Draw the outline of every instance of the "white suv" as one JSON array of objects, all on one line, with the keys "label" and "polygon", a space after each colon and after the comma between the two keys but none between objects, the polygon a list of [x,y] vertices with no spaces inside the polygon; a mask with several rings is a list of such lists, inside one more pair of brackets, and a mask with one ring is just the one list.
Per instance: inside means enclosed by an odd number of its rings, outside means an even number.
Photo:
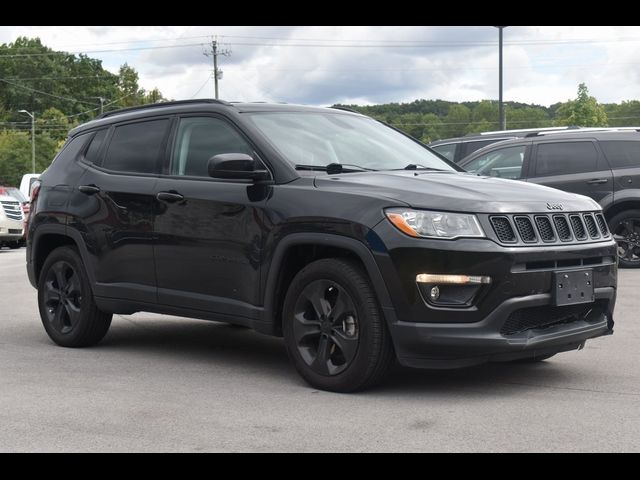
[{"label": "white suv", "polygon": [[16,199],[9,196],[0,196],[0,247],[5,245],[11,248],[19,248],[24,232],[23,226],[24,218],[21,203]]}]

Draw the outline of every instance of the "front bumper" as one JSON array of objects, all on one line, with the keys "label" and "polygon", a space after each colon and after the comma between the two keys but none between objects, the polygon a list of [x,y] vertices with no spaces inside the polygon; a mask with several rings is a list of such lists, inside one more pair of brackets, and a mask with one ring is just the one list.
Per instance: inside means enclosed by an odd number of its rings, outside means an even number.
[{"label": "front bumper", "polygon": [[10,242],[19,241],[24,238],[24,232],[22,228],[15,228],[0,228],[0,242]]},{"label": "front bumper", "polygon": [[596,289],[596,303],[591,307],[585,305],[585,310],[591,309],[588,315],[575,321],[538,329],[534,328],[510,335],[502,335],[501,330],[507,319],[517,310],[551,305],[551,298],[550,294],[544,294],[515,298],[506,301],[483,320],[477,323],[465,324],[442,324],[407,322],[394,320],[395,313],[392,308],[385,312],[390,328],[400,363],[406,366],[420,368],[459,368],[494,361],[506,361],[545,355],[581,348],[586,340],[613,333],[613,318],[609,309],[615,302],[616,290],[612,287]]},{"label": "front bumper", "polygon": [[[409,238],[383,222],[375,228],[378,241],[370,242],[375,257],[394,305],[383,307],[399,361],[405,366],[429,368],[456,368],[493,361],[505,361],[544,355],[581,348],[586,340],[612,333],[617,281],[617,249],[613,240],[578,245],[546,247],[503,247],[489,240],[464,239],[448,242]],[[562,307],[553,307],[553,277],[555,271],[592,269],[596,302],[574,307],[580,313],[558,322],[543,319],[519,330],[504,330],[522,313],[544,316],[562,315]],[[426,301],[415,281],[416,275],[422,273],[490,276],[493,280],[470,305],[456,308],[437,307]]]}]

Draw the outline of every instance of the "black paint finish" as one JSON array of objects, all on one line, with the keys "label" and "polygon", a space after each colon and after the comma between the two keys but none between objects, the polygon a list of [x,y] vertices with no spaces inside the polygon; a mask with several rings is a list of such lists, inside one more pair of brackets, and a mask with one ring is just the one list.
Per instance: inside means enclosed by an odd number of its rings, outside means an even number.
[{"label": "black paint finish", "polygon": [[[374,288],[392,334],[397,354],[404,364],[422,366],[456,365],[482,362],[501,354],[525,356],[546,348],[558,351],[579,345],[589,338],[611,332],[617,272],[615,243],[610,239],[563,246],[502,247],[488,231],[486,239],[433,240],[412,238],[400,232],[384,217],[385,208],[406,207],[480,214],[485,229],[488,214],[547,212],[547,203],[562,204],[564,211],[596,211],[599,207],[592,200],[532,184],[460,174],[419,171],[346,173],[333,175],[317,172],[296,172],[243,115],[258,111],[317,111],[311,107],[193,102],[124,112],[102,118],[75,129],[67,146],[41,178],[42,188],[29,222],[28,275],[35,285],[43,259],[53,244],[66,243],[77,246],[86,266],[98,306],[113,313],[148,311],[227,321],[249,326],[268,334],[280,334],[280,309],[288,280],[308,262],[328,256],[349,256],[360,261]],[[172,148],[178,119],[193,115],[222,117],[250,142],[270,178],[256,182],[170,175]],[[501,337],[499,330],[514,309],[550,304],[553,273],[564,266],[586,265],[593,270],[595,295],[603,309],[597,328],[590,324],[569,334],[564,330],[514,340]],[[157,165],[148,173],[126,174],[108,171],[100,165],[117,124],[169,117],[171,125],[161,146]],[[489,275],[493,280],[464,308],[439,308],[425,302],[414,280],[419,273]],[[83,155],[95,130],[109,128],[104,145],[91,164]],[[334,115],[354,115],[336,110]]]}]

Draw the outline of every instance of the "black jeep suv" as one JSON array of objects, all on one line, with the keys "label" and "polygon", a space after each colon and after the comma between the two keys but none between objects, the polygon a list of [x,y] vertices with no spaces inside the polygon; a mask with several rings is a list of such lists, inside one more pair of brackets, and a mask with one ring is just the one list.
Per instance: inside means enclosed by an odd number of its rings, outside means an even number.
[{"label": "black jeep suv", "polygon": [[30,281],[36,288],[43,325],[54,342],[67,347],[85,347],[99,342],[107,332],[113,315],[147,311],[229,322],[283,337],[290,359],[303,378],[317,388],[345,392],[365,388],[380,380],[394,359],[411,367],[452,368],[492,361],[541,360],[560,352],[583,347],[585,340],[612,333],[617,274],[616,247],[598,204],[591,199],[543,187],[464,173],[415,140],[368,117],[339,110],[268,104],[231,104],[219,101],[184,101],[111,112],[71,131],[69,140],[34,189],[27,257]]},{"label": "black jeep suv", "polygon": [[480,175],[521,180],[591,197],[601,205],[610,230],[618,243],[619,262],[622,267],[640,268],[640,133],[638,129],[625,127],[618,129],[590,129],[562,132],[541,132],[532,137],[500,142],[484,148],[461,161],[459,165]]}]

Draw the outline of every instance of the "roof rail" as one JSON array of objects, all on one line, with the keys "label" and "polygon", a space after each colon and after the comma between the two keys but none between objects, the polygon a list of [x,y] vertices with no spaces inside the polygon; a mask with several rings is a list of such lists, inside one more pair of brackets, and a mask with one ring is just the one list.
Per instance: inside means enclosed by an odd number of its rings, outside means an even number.
[{"label": "roof rail", "polygon": [[[482,132],[478,135],[508,134],[529,132],[533,133],[549,131],[570,130],[575,129],[579,129],[582,127],[570,126],[563,126],[561,127],[550,127],[532,128],[518,129],[504,130],[494,131]],[[468,134],[468,136],[474,136],[479,134]]]},{"label": "roof rail", "polygon": [[584,133],[601,132],[615,133],[616,132],[634,132],[632,131],[640,132],[640,127],[583,127],[570,131],[562,130],[564,131],[552,131],[533,133],[526,137],[540,136],[553,135],[569,133],[574,133],[580,134]]},{"label": "roof rail", "polygon": [[107,112],[104,113],[96,117],[96,120],[101,119],[115,115],[142,110],[165,107],[184,105],[203,103],[220,104],[230,106],[230,103],[222,100],[208,99],[194,99],[190,100],[185,100],[162,102],[142,105],[124,108]]}]

